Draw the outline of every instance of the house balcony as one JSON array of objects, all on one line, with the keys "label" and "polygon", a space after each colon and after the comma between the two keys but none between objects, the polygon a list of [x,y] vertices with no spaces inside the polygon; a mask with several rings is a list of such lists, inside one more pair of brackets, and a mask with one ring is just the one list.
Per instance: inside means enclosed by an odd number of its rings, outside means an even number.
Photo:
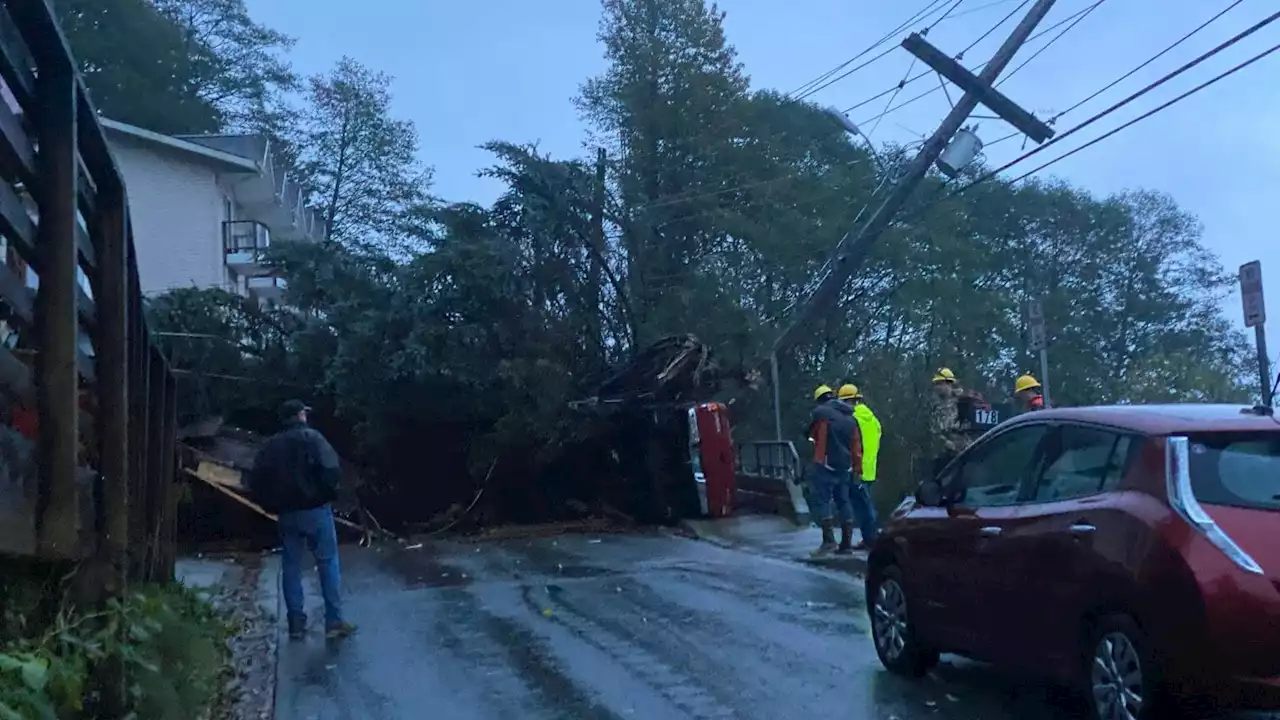
[{"label": "house balcony", "polygon": [[261,301],[278,304],[282,302],[287,285],[285,279],[274,276],[266,275],[247,278],[247,288],[251,296]]},{"label": "house balcony", "polygon": [[268,273],[270,269],[263,262],[264,255],[270,244],[270,230],[265,224],[255,221],[230,221],[222,223],[222,230],[225,260],[228,267],[241,276],[252,277]]}]

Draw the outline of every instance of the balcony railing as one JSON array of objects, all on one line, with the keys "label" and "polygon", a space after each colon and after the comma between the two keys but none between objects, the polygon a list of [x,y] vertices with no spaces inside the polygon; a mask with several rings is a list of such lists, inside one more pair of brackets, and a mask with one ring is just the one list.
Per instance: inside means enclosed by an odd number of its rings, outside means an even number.
[{"label": "balcony railing", "polygon": [[247,285],[249,292],[257,299],[274,302],[280,302],[288,285],[283,278],[273,276],[248,277]]},{"label": "balcony railing", "polygon": [[228,254],[239,253],[259,253],[268,249],[270,242],[270,232],[267,226],[256,221],[227,221],[222,223],[224,251]]}]

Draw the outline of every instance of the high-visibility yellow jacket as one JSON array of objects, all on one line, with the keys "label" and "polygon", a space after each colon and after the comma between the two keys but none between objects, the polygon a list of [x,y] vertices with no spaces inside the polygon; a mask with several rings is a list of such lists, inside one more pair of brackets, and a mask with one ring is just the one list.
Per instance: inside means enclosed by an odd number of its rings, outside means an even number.
[{"label": "high-visibility yellow jacket", "polygon": [[877,458],[881,439],[881,423],[868,406],[863,403],[857,403],[854,408],[854,417],[859,426],[862,443],[862,467],[861,480],[869,482],[874,481],[876,477]]}]

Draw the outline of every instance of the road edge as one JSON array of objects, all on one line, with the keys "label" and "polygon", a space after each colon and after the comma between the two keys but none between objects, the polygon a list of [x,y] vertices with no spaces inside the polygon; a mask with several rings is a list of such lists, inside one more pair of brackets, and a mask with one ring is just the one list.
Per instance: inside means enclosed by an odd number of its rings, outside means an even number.
[{"label": "road edge", "polygon": [[273,625],[276,640],[271,645],[269,663],[270,669],[271,695],[269,720],[275,720],[278,714],[279,668],[280,646],[286,639],[282,630],[283,597],[281,587],[280,557],[278,553],[271,553],[264,556],[261,572],[258,581],[258,599],[260,608],[269,613],[269,620]]},{"label": "road edge", "polygon": [[855,576],[864,576],[868,566],[868,559],[865,552],[849,555],[836,555],[820,557],[800,556],[782,553],[770,552],[766,548],[746,542],[736,542],[707,530],[702,523],[686,519],[679,522],[679,527],[684,533],[669,533],[675,536],[695,539],[728,549],[733,549],[769,557],[786,560],[815,567],[843,572]]}]

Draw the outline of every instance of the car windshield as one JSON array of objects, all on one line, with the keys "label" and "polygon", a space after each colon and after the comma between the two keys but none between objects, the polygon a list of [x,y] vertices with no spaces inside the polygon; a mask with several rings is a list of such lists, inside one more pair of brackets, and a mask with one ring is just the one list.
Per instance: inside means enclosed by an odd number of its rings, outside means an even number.
[{"label": "car windshield", "polygon": [[1190,447],[1190,470],[1194,494],[1201,503],[1261,509],[1280,510],[1280,429],[1274,432],[1242,433],[1218,433],[1192,436]]}]

